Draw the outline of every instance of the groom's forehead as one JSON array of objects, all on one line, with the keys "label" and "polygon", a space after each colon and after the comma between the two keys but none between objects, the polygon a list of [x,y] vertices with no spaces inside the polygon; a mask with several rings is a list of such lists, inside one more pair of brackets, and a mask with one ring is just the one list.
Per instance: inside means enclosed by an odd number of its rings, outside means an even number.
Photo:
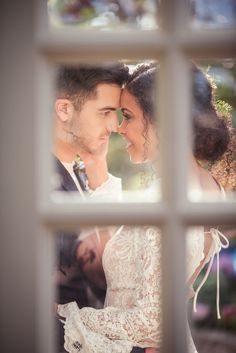
[{"label": "groom's forehead", "polygon": [[113,84],[109,84],[105,83],[97,85],[97,86],[94,92],[95,94],[91,97],[88,99],[95,102],[99,104],[101,109],[104,108],[109,107],[113,108],[115,107],[119,107],[117,106],[120,102],[121,91],[121,87],[117,85]]}]

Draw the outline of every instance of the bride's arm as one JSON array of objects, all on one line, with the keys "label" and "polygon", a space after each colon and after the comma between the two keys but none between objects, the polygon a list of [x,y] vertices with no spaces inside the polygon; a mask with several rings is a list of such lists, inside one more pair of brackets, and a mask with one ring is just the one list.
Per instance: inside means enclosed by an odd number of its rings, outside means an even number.
[{"label": "bride's arm", "polygon": [[[119,308],[112,307],[108,307],[104,309],[97,310],[92,308],[85,308],[79,309],[76,303],[70,303],[59,307],[58,311],[60,315],[66,318],[66,322],[76,322],[76,325],[65,325],[65,336],[74,337],[80,337],[80,330],[84,331],[84,327],[91,331],[101,335],[112,340],[123,340],[131,342],[133,346],[148,347],[156,347],[159,343],[161,339],[161,306],[160,302],[161,292],[161,269],[160,265],[161,253],[161,241],[159,231],[150,228],[145,234],[140,234],[140,245],[142,248],[142,254],[141,258],[137,259],[137,270],[140,270],[142,274],[140,297],[137,301],[137,305],[132,308],[123,310]],[[140,232],[145,231],[141,227]]]},{"label": "bride's arm", "polygon": [[107,159],[108,145],[104,145],[103,149],[97,154],[92,154],[83,150],[80,151],[79,154],[84,163],[87,177],[88,179],[89,195],[93,197],[98,197],[100,202],[102,199],[115,201],[121,200],[121,194],[122,190],[121,183],[121,179],[111,175],[108,171],[107,163]]}]

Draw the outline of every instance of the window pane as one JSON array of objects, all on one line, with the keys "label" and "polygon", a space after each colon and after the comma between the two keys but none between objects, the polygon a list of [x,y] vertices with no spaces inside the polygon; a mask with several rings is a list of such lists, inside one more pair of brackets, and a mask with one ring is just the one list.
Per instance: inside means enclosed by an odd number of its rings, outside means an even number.
[{"label": "window pane", "polygon": [[[83,228],[71,235],[64,231],[56,235],[56,250],[58,260],[56,274],[57,297],[56,301],[61,304],[70,303],[65,307],[59,307],[59,313],[67,319],[65,330],[66,343],[70,339],[69,348],[77,346],[84,349],[83,352],[89,352],[95,346],[98,352],[130,352],[133,347],[160,347],[161,343],[161,240],[160,230],[151,226],[135,227],[121,226],[123,227]],[[57,352],[63,351],[64,334],[61,326],[61,333],[57,332]],[[57,320],[57,325],[61,324]]]},{"label": "window pane", "polygon": [[[54,109],[54,126],[53,147],[55,166],[55,173],[52,179],[52,190],[56,191],[52,196],[55,201],[59,201],[63,195],[81,198],[88,200],[95,200],[99,202],[110,201],[154,202],[159,201],[161,197],[160,182],[158,168],[158,139],[155,119],[156,63],[147,61],[145,63],[139,64],[131,62],[124,63],[120,62],[94,66],[83,65],[71,66],[61,66],[56,69]],[[62,194],[57,191],[70,191]]]},{"label": "window pane", "polygon": [[[220,288],[219,293],[219,311],[221,318],[217,318],[217,264],[217,257],[215,256],[212,266],[210,261],[214,246],[211,235],[214,234],[214,239],[218,239],[225,246],[226,242],[217,230],[208,227],[208,233],[205,232],[205,247],[196,231],[199,227],[189,229],[187,236],[187,249],[191,247],[195,249],[193,253],[197,254],[196,258],[191,257],[188,261],[189,268],[193,268],[195,264],[201,263],[202,270],[196,280],[193,278],[189,280],[193,285],[193,290],[190,291],[189,295],[191,298],[189,304],[189,320],[191,323],[191,330],[198,351],[203,353],[212,352],[218,353],[219,352],[233,353],[236,348],[235,334],[236,326],[235,318],[236,308],[235,302],[236,282],[236,269],[235,265],[236,253],[236,231],[235,226],[217,227],[223,235],[227,237],[229,241],[229,248],[221,248],[219,259],[219,284]],[[194,299],[208,269],[210,270],[208,277],[197,297],[196,306],[193,304],[196,298]],[[205,266],[201,261],[202,249],[209,253],[208,263]]]},{"label": "window pane", "polygon": [[[88,349],[90,344],[95,344],[99,347],[105,340],[107,352],[116,352],[117,345],[124,344],[124,349],[136,346],[141,347],[156,347],[160,350],[162,340],[160,320],[162,310],[161,299],[161,261],[162,247],[161,234],[158,228],[150,226],[136,227],[125,226],[119,227],[99,227],[81,228],[73,232],[61,231],[56,236],[57,269],[55,273],[55,282],[57,289],[57,302],[61,304],[77,302],[61,309],[60,314],[68,319],[66,330],[66,337],[73,337],[73,343]],[[186,238],[186,276],[187,300],[189,312],[188,319],[190,330],[187,334],[189,352],[194,352],[194,345],[201,352],[209,352],[211,347],[215,348],[214,352],[222,352],[224,347],[226,352],[234,352],[235,342],[232,338],[235,327],[235,299],[236,273],[235,268],[236,234],[234,226],[217,226],[197,226],[188,228]],[[217,293],[217,260],[216,253],[220,249],[220,272],[219,281],[220,285],[219,308],[216,303]],[[202,282],[208,269],[210,271],[204,285],[200,288]],[[218,309],[222,319],[217,319]],[[62,345],[63,339],[63,331],[60,336]],[[59,336],[57,336],[57,347],[59,344]],[[70,323],[75,330],[69,329]]]},{"label": "window pane", "polygon": [[71,26],[79,28],[99,28],[108,30],[117,29],[127,29],[131,28],[144,30],[155,29],[157,28],[157,22],[156,17],[158,6],[158,1],[152,0],[137,1],[133,0],[128,1],[122,0],[88,0],[84,1],[76,0],[48,0],[48,11],[50,23],[51,26],[57,28],[63,28]]},{"label": "window pane", "polygon": [[235,0],[190,0],[191,10],[192,24],[197,27],[202,27],[202,26],[210,28],[224,28],[232,27],[236,25],[236,4]]},{"label": "window pane", "polygon": [[208,62],[199,62],[191,68],[192,78],[193,95],[192,102],[192,128],[193,152],[195,159],[191,161],[189,185],[189,198],[193,201],[210,201],[216,199],[224,200],[226,192],[226,198],[230,198],[235,197],[236,183],[236,134],[235,130],[236,124],[236,63],[232,58],[227,60]]}]

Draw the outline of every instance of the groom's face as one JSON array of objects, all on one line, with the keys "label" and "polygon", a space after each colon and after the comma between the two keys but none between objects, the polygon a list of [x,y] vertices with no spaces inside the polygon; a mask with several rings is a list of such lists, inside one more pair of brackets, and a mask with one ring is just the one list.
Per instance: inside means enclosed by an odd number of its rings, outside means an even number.
[{"label": "groom's face", "polygon": [[121,88],[117,85],[113,84],[99,84],[96,89],[96,96],[86,101],[80,110],[75,110],[71,122],[71,130],[77,138],[76,143],[78,148],[78,152],[82,150],[92,154],[97,154],[108,151],[109,138],[112,132],[117,132],[118,125],[117,116],[117,109],[119,108]]}]

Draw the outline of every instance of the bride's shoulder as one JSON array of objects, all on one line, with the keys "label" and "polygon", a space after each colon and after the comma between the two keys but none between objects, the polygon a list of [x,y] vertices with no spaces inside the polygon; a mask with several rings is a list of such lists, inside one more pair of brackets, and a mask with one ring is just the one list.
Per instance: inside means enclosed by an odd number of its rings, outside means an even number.
[{"label": "bride's shoulder", "polygon": [[198,165],[197,169],[197,173],[195,175],[191,175],[191,177],[189,180],[189,184],[188,195],[191,201],[214,200],[218,200],[225,199],[225,192],[223,188],[220,184],[212,175],[209,171]]},{"label": "bride's shoulder", "polygon": [[117,233],[117,235],[120,234],[127,237],[127,236],[132,237],[132,236],[136,238],[150,241],[151,240],[155,240],[160,239],[161,234],[159,228],[154,226],[122,226]]},{"label": "bride's shoulder", "polygon": [[204,190],[208,191],[209,192],[216,192],[220,193],[221,188],[219,184],[209,171],[201,167],[199,167],[199,170],[200,182]]}]

